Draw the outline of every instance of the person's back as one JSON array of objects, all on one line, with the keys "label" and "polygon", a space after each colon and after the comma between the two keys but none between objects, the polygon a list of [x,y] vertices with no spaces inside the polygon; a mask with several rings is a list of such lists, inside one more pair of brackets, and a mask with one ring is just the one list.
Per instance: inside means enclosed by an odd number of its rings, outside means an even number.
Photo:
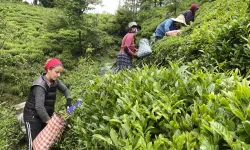
[{"label": "person's back", "polygon": [[195,17],[192,12],[192,11],[189,10],[184,13],[183,14],[185,18],[187,26],[188,25],[190,25],[190,21],[192,21],[193,22],[195,18]]},{"label": "person's back", "polygon": [[155,31],[156,40],[161,39],[166,35],[169,35],[167,34],[169,31],[178,30],[179,30],[181,26],[182,25],[186,25],[186,24],[185,20],[184,15],[180,15],[176,18],[166,19],[166,20],[160,23],[157,27]]},{"label": "person's back", "polygon": [[166,20],[160,23],[157,27],[155,32],[155,36],[158,37],[164,37],[165,36],[165,32],[167,32],[173,30],[174,30],[173,21],[172,19],[166,19]]},{"label": "person's back", "polygon": [[183,14],[185,18],[186,24],[189,25],[190,25],[190,21],[193,21],[194,23],[195,17],[195,12],[199,9],[198,6],[199,5],[193,4],[190,6],[190,9],[184,13]]}]

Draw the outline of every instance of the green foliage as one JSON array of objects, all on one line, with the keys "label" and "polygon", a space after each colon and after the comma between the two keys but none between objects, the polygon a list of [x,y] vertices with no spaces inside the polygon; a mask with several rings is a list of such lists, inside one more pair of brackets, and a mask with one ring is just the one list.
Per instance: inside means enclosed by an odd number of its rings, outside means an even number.
[{"label": "green foliage", "polygon": [[32,76],[34,76],[38,75],[39,71],[39,67],[35,63],[32,67],[30,64],[34,64],[37,60],[41,59],[39,53],[26,51],[26,54],[21,51],[14,51],[10,52],[9,50],[7,51],[0,51],[0,63],[1,73],[0,71],[1,79],[1,90],[0,94],[1,98],[0,102],[8,102],[9,104],[13,104],[18,103],[23,101],[23,99],[19,99],[14,101],[8,101],[9,98],[1,97],[5,94],[11,94],[16,95],[22,97],[28,94],[29,88],[29,86],[33,79]]},{"label": "green foliage", "polygon": [[179,9],[181,4],[183,0],[170,0],[168,5],[167,6],[170,12],[174,12],[175,16],[177,16],[177,9]]},{"label": "green foliage", "polygon": [[0,2],[6,2],[19,3],[23,1],[21,0],[0,0]]},{"label": "green foliage", "polygon": [[20,4],[6,3],[1,3],[0,10],[1,19],[0,20],[0,41],[1,45],[0,50],[1,85],[1,87],[6,87],[1,89],[1,101],[6,101],[13,98],[9,97],[5,97],[4,95],[16,95],[22,97],[18,99],[14,98],[15,101],[7,101],[10,105],[14,103],[19,103],[24,101],[24,98],[22,98],[28,94],[30,84],[43,68],[41,62],[46,60],[46,57],[44,60],[44,53],[42,52],[40,43],[42,43],[43,35],[45,30],[43,20],[53,11],[49,10],[45,10],[44,8],[39,8],[35,6],[26,5],[19,3]]},{"label": "green foliage", "polygon": [[[67,130],[58,145],[62,149],[76,149],[80,147],[84,149],[188,149],[224,149],[228,148],[237,149],[247,149],[250,147],[249,143],[248,130],[249,123],[247,120],[250,94],[249,83],[237,75],[237,71],[229,74],[209,73],[208,70],[197,70],[192,66],[179,66],[171,63],[168,69],[162,67],[158,68],[145,66],[141,69],[138,68],[131,71],[122,71],[115,75],[107,74],[101,77],[90,80],[90,84],[84,93],[83,100],[83,105],[74,112],[69,120],[69,130]],[[81,94],[81,89],[74,88]],[[80,84],[78,88],[83,87]]]},{"label": "green foliage", "polygon": [[154,33],[157,26],[160,23],[166,19],[165,17],[167,10],[166,12],[166,8],[162,8],[157,7],[159,8],[153,8],[149,10],[141,11],[138,16],[138,20],[143,23],[142,24],[141,23],[142,29],[139,33],[141,37],[148,38]]},{"label": "green foliage", "polygon": [[84,58],[80,58],[78,62],[78,66],[71,72],[75,72],[67,75],[69,76],[65,77],[65,84],[67,84],[70,88],[72,92],[71,92],[73,97],[78,98],[82,98],[83,94],[88,87],[91,83],[97,76],[99,73],[100,67],[96,67],[98,66],[98,63],[89,58],[90,59]]},{"label": "green foliage", "polygon": [[44,7],[49,8],[53,8],[54,6],[54,0],[39,0],[39,1],[43,6]]},{"label": "green foliage", "polygon": [[[96,5],[101,3],[101,0],[91,0],[87,1],[83,0],[70,0],[72,1],[64,0],[55,0],[54,2],[56,6],[65,10],[66,14],[67,14],[72,17],[76,16],[77,17],[81,16],[82,14],[83,16],[83,12],[84,14],[86,10],[91,9],[91,5]],[[78,19],[77,21],[79,21]]]},{"label": "green foliage", "polygon": [[7,107],[0,103],[0,121],[1,119],[0,128],[0,145],[1,149],[16,149],[20,140],[22,139],[24,135],[21,132],[18,121],[13,109]]},{"label": "green foliage", "polygon": [[118,33],[120,29],[120,36],[124,36],[127,32],[126,29],[128,25],[128,23],[133,21],[137,21],[136,19],[136,15],[135,17],[134,12],[131,11],[123,8],[119,8],[117,11],[117,13],[115,17],[115,23],[116,21],[118,26],[119,24]]}]

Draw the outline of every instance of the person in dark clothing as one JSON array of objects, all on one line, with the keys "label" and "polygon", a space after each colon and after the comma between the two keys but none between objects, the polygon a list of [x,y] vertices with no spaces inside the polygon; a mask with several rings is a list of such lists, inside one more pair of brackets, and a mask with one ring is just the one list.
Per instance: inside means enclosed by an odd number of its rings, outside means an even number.
[{"label": "person in dark clothing", "polygon": [[58,88],[65,96],[67,100],[66,104],[66,108],[71,106],[71,98],[69,89],[61,82],[58,78],[63,70],[63,66],[60,60],[55,58],[52,58],[47,61],[44,67],[46,73],[44,73],[35,80],[31,86],[29,95],[27,100],[26,101],[24,109],[24,113],[23,117],[24,119],[27,137],[27,150],[32,150],[32,142],[49,121],[52,115],[53,115],[56,97],[56,92]]},{"label": "person in dark clothing", "polygon": [[197,4],[192,4],[190,7],[190,9],[184,13],[183,14],[185,18],[186,24],[189,25],[190,25],[190,21],[193,21],[194,23],[195,18],[195,14],[196,12],[199,8]]}]

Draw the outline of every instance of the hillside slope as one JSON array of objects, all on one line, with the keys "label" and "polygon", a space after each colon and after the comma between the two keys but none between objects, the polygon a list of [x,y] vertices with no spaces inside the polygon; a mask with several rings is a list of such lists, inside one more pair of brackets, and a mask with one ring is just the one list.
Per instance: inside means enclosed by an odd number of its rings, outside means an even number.
[{"label": "hillside slope", "polygon": [[[117,42],[117,37],[108,34],[107,31],[114,25],[112,16],[107,14],[99,15],[97,16],[89,14],[85,14],[84,20],[81,21],[84,23],[76,27],[69,24],[67,15],[61,10],[54,8],[44,8],[40,6],[28,5],[21,3],[12,3],[2,2],[0,6],[0,77],[0,94],[1,98],[0,102],[6,102],[10,105],[23,102],[28,93],[30,84],[37,76],[43,72],[43,68],[42,67],[47,59],[51,57],[56,57],[61,59],[64,64],[66,70],[62,79],[70,73],[78,64],[78,60],[81,56],[92,58],[101,62],[104,64],[110,59],[114,59],[118,45]],[[79,31],[81,31],[81,43],[79,40]],[[97,28],[91,28],[94,24]],[[106,60],[101,61],[103,57]],[[96,66],[98,69],[100,66]]]},{"label": "hillside slope", "polygon": [[225,70],[239,68],[244,75],[249,70],[250,46],[250,27],[249,2],[242,0],[236,2],[233,0],[218,0],[216,1],[206,3],[199,8],[195,22],[187,27],[182,27],[183,32],[182,32],[181,36],[171,37],[167,37],[159,41],[153,45],[153,55],[147,59],[144,59],[143,63],[149,63],[167,66],[169,61],[178,61],[180,60],[184,63],[192,62],[201,67],[219,67],[219,69]]}]

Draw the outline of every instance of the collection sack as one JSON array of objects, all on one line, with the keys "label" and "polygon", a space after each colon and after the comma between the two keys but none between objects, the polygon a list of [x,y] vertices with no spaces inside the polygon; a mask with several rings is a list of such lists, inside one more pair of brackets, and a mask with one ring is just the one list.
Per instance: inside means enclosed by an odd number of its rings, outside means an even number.
[{"label": "collection sack", "polygon": [[34,140],[33,143],[33,149],[36,150],[48,150],[52,148],[52,147],[59,139],[64,130],[66,123],[66,119],[61,118],[61,117],[59,114],[55,113],[50,120],[43,130],[40,132]]},{"label": "collection sack", "polygon": [[66,119],[64,118],[62,118],[60,114],[56,113],[54,114],[45,127],[37,136],[34,140],[33,143],[33,149],[36,150],[50,150],[54,144],[55,146],[56,142],[58,142],[65,128],[67,121],[68,120],[66,120],[69,116],[75,109],[78,106],[82,104],[82,100],[80,98],[79,100],[66,110],[67,115]]},{"label": "collection sack", "polygon": [[138,51],[136,55],[139,57],[143,57],[148,55],[152,53],[152,50],[149,44],[149,41],[146,39],[144,38],[140,40],[139,43],[139,47]]}]

